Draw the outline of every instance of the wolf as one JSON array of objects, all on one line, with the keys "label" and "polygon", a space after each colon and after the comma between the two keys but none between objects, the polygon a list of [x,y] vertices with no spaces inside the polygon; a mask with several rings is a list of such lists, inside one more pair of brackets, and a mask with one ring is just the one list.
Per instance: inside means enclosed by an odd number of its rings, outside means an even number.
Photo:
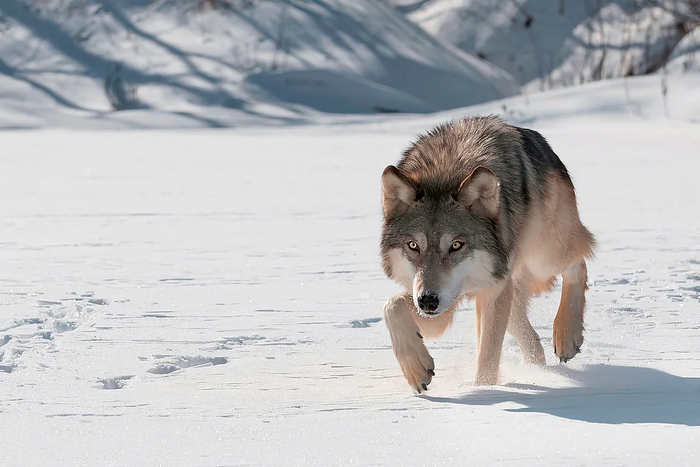
[{"label": "wolf", "polygon": [[434,362],[424,343],[424,338],[437,338],[451,325],[457,307],[465,299],[475,298],[477,359],[475,385],[493,385],[497,383],[502,344],[507,330],[516,340],[526,363],[545,366],[545,354],[538,334],[529,321],[526,311],[531,297],[550,290],[558,276],[562,275],[562,297],[553,326],[553,351],[564,363],[579,353],[583,342],[585,295],[587,288],[587,259],[592,257],[596,241],[579,217],[574,187],[569,172],[542,135],[535,131],[510,125],[496,116],[466,118],[441,125],[421,136],[406,150],[396,166],[387,166],[381,177],[383,222],[381,238],[382,265],[386,275],[404,287],[405,291],[388,300],[384,307],[384,316],[395,356],[408,383],[417,392],[425,391],[435,375]]}]

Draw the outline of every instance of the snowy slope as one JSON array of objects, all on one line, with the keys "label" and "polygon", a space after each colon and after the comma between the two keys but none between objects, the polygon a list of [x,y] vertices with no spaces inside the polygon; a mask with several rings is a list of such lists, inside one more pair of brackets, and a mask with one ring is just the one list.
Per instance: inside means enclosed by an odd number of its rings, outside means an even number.
[{"label": "snowy slope", "polygon": [[[414,396],[400,374],[381,317],[382,303],[399,289],[382,275],[378,257],[379,177],[386,164],[394,163],[415,134],[451,116],[499,111],[500,102],[431,116],[374,119],[300,128],[172,131],[3,131],[0,139],[0,465],[44,466],[146,465],[181,466],[258,465],[607,465],[695,465],[700,457],[700,218],[697,214],[700,125],[689,123],[700,87],[689,81],[665,118],[658,89],[659,76],[629,81],[629,100],[620,81],[506,100],[505,114],[510,120],[542,131],[570,169],[577,188],[582,219],[598,238],[597,258],[590,263],[586,341],[579,357],[561,366],[550,351],[544,371],[522,365],[515,341],[506,340],[500,386],[474,389],[475,351],[473,305],[467,304],[447,336],[430,346],[438,373],[426,396]],[[559,290],[533,303],[532,320],[548,350]],[[669,99],[682,84],[673,81]]]},{"label": "snowy slope", "polygon": [[[692,29],[699,26],[700,20],[686,22],[663,8],[648,6],[654,2],[632,2],[628,0],[581,1],[525,0],[430,0],[426,1],[392,0],[393,4],[415,22],[437,37],[453,44],[465,51],[478,55],[507,71],[530,90],[542,90],[625,76],[646,74],[660,69],[670,52],[686,61],[692,60],[694,44]],[[679,43],[686,31],[692,31],[685,39],[683,45]],[[680,2],[664,2],[677,8]],[[689,71],[678,68],[678,72]]]},{"label": "snowy slope", "polygon": [[700,27],[683,38],[674,50],[669,60],[667,71],[674,74],[693,72],[700,72]]},{"label": "snowy slope", "polygon": [[[346,0],[298,2],[258,1],[213,2],[220,7],[205,7],[206,2],[174,2],[163,0],[51,1],[4,0],[0,4],[0,113],[12,113],[17,127],[74,126],[67,122],[83,117],[99,127],[105,120],[127,118],[114,116],[111,108],[152,110],[155,122],[169,118],[217,126],[217,116],[235,114],[237,118],[287,123],[303,118],[310,108],[337,113],[427,112],[469,105],[516,94],[519,88],[506,72],[435,39],[383,2]],[[209,115],[201,115],[200,109],[207,107]]]}]

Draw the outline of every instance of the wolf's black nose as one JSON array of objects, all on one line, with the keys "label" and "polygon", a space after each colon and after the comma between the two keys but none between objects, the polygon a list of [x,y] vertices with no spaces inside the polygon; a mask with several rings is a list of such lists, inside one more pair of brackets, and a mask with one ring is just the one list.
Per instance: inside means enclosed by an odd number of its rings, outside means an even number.
[{"label": "wolf's black nose", "polygon": [[424,311],[430,312],[434,311],[438,308],[439,304],[439,297],[434,293],[430,292],[426,292],[419,296],[417,301],[420,308]]}]

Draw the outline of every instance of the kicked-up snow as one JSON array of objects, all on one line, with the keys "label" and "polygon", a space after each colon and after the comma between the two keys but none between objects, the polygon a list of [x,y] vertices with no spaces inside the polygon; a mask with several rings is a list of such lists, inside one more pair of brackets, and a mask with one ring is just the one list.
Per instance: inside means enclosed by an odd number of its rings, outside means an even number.
[{"label": "kicked-up snow", "polygon": [[[631,81],[627,99],[621,82],[511,100],[428,117],[338,121],[293,129],[106,131],[0,131],[0,465],[38,466],[153,465],[173,466],[300,465],[694,465],[700,457],[700,194],[698,187],[700,127],[693,122],[693,82],[671,84],[669,119],[664,118],[656,80]],[[547,350],[547,369],[524,366],[513,338],[506,338],[499,386],[474,388],[475,348],[473,305],[466,303],[451,331],[430,347],[437,373],[426,395],[415,396],[402,377],[381,318],[383,303],[400,289],[382,275],[378,253],[380,175],[418,133],[447,118],[500,110],[514,123],[542,131],[570,170],[578,193],[581,218],[598,239],[597,258],[590,262],[585,341],[581,354],[565,365],[559,364],[550,347],[559,290],[534,302],[530,316]]]}]

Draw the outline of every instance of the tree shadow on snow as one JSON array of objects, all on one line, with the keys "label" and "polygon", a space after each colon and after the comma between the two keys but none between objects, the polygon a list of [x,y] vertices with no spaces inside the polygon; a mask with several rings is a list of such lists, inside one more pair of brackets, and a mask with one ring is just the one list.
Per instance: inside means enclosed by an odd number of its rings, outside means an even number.
[{"label": "tree shadow on snow", "polygon": [[528,393],[501,389],[476,389],[457,398],[421,396],[425,399],[433,402],[472,405],[494,405],[505,402],[514,402],[524,407],[505,410],[512,412],[544,413],[567,419],[606,424],[660,423],[693,426],[700,426],[700,378],[684,378],[650,368],[601,365],[590,365],[581,370],[562,369],[556,371],[576,381],[578,387],[564,388],[551,388],[534,385],[511,385],[515,389],[533,391]]},{"label": "tree shadow on snow", "polygon": [[[111,2],[104,2],[103,7],[126,31],[161,48],[184,64],[188,71],[187,76],[192,76],[208,82],[211,87],[207,88],[190,84],[182,76],[153,73],[133,67],[126,63],[118,63],[93,52],[78,42],[54,19],[42,16],[40,12],[27,6],[19,0],[1,0],[0,5],[1,12],[31,32],[34,37],[48,43],[56,52],[82,67],[82,75],[102,81],[115,71],[115,66],[119,65],[121,72],[133,85],[138,86],[153,84],[174,89],[188,96],[188,101],[203,107],[218,106],[242,111],[250,115],[288,124],[301,124],[304,120],[299,118],[264,115],[245,105],[245,101],[230,93],[223,87],[218,77],[207,74],[198,67],[193,58],[212,60],[223,66],[232,67],[220,59],[195,53],[190,54],[166,42],[134,25],[123,10]],[[0,73],[28,84],[60,105],[73,109],[94,112],[94,116],[100,118],[108,118],[110,114],[86,108],[64,96],[61,89],[54,89],[34,78],[49,70],[38,70],[33,67],[16,67],[4,61],[0,61]],[[169,112],[198,121],[202,125],[215,128],[228,126],[213,119],[186,112]],[[149,108],[146,104],[141,103],[141,109]]]}]

